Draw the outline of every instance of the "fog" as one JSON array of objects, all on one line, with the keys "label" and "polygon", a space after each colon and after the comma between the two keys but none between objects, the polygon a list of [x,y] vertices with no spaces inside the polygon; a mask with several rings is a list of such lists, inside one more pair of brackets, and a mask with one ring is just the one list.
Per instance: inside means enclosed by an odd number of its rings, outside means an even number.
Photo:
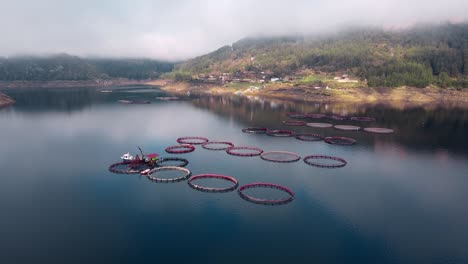
[{"label": "fog", "polygon": [[334,32],[348,26],[373,26],[396,29],[408,27],[418,23],[468,22],[468,1],[464,0],[435,1],[431,0],[294,0],[289,1],[271,0],[206,0],[202,1],[188,0],[174,0],[170,2],[159,0],[102,0],[98,1],[86,0],[75,1],[59,0],[0,0],[0,56],[51,54],[63,52],[81,56],[120,57],[144,57],[168,60],[179,60],[201,55],[247,36],[261,35],[266,36]]}]

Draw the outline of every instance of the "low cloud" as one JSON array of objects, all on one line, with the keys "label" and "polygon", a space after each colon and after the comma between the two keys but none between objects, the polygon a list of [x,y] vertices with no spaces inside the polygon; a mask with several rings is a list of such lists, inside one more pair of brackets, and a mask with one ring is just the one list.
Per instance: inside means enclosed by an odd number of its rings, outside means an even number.
[{"label": "low cloud", "polygon": [[468,20],[468,0],[433,1],[429,0],[303,0],[289,1],[271,0],[267,1],[229,0],[175,0],[169,3],[159,0],[146,0],[134,1],[126,0],[78,1],[52,0],[32,1],[20,0],[12,1],[0,0],[1,13],[0,18],[1,27],[0,56],[10,56],[18,54],[46,54],[63,52],[83,56],[120,57],[147,57],[170,60],[179,60],[200,55],[247,36],[264,35],[306,34],[321,32],[332,32],[349,25],[368,25],[395,28],[407,27],[419,23],[463,22]]}]

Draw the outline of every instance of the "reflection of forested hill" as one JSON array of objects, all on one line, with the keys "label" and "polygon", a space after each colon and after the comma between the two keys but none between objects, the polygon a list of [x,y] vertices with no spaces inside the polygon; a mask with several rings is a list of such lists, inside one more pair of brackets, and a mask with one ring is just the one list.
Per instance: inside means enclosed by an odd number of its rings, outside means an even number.
[{"label": "reflection of forested hill", "polygon": [[92,88],[72,88],[62,89],[64,88],[49,89],[43,88],[39,89],[35,88],[5,90],[5,92],[16,100],[14,107],[16,111],[36,113],[43,111],[63,111],[68,112],[83,109],[92,105],[113,104],[117,104],[117,100],[142,100],[153,101],[155,97],[167,95],[162,91],[153,87],[145,86],[134,86],[132,87],[121,87],[112,89],[112,93],[103,93],[96,89]]},{"label": "reflection of forested hill", "polygon": [[[193,101],[195,106],[209,110],[223,117],[233,118],[247,126],[261,126],[271,128],[291,129],[297,132],[319,133],[326,136],[336,135],[341,136],[349,136],[357,139],[359,143],[369,145],[375,141],[381,143],[394,142],[417,149],[450,149],[468,155],[468,141],[466,137],[468,133],[468,112],[461,109],[448,109],[436,108],[432,109],[414,108],[402,110],[384,107],[371,107],[352,105],[306,104],[276,101],[257,100],[234,96],[232,97],[200,97]],[[336,124],[349,124],[363,127],[370,126],[388,127],[396,130],[395,135],[373,135],[362,132],[345,132],[332,129],[315,129],[307,127],[285,127],[281,122],[288,119],[287,112],[297,112],[320,113],[330,115],[364,116],[376,117],[377,121],[372,123],[345,121],[334,121],[329,119],[313,120],[305,120],[311,122],[324,122]]]}]

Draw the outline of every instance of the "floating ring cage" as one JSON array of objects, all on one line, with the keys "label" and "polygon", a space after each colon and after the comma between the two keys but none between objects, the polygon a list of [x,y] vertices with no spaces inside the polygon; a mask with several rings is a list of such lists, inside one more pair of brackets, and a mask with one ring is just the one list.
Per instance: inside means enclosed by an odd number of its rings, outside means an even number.
[{"label": "floating ring cage", "polygon": [[306,133],[304,134],[299,134],[295,135],[295,138],[302,141],[307,141],[311,142],[320,141],[324,140],[325,137],[321,135],[315,134]]},{"label": "floating ring cage", "polygon": [[328,116],[328,118],[333,120],[342,121],[347,120],[348,118],[344,116],[332,115],[333,116]]},{"label": "floating ring cage", "polygon": [[210,142],[203,143],[202,146],[204,148],[208,150],[226,150],[235,146],[234,145],[232,142],[213,141],[208,141]]},{"label": "floating ring cage", "polygon": [[[304,162],[309,165],[311,166],[323,168],[338,168],[346,166],[347,162],[343,159],[338,157],[319,155],[312,155],[304,158]],[[328,163],[320,162],[320,160],[325,160],[330,161],[328,160],[336,161],[333,163]]]},{"label": "floating ring cage", "polygon": [[326,143],[334,145],[352,145],[356,144],[356,140],[350,138],[344,137],[326,137],[324,140]]},{"label": "floating ring cage", "polygon": [[305,126],[306,124],[305,122],[296,120],[285,120],[287,121],[282,121],[283,124],[289,126]]},{"label": "floating ring cage", "polygon": [[295,119],[302,119],[306,118],[306,114],[300,113],[289,113],[286,115],[290,118]]},{"label": "floating ring cage", "polygon": [[253,147],[233,147],[226,150],[226,151],[229,155],[245,157],[249,157],[258,156],[262,154],[263,152],[263,150],[259,148]]},{"label": "floating ring cage", "polygon": [[373,127],[369,128],[364,128],[363,130],[370,133],[385,134],[389,134],[394,133],[394,130],[386,128],[378,128]]},{"label": "floating ring cage", "polygon": [[[189,186],[194,189],[199,191],[206,192],[210,192],[217,193],[234,191],[238,186],[238,181],[234,178],[229,176],[217,174],[202,174],[198,175],[195,175],[189,178],[188,181]],[[231,182],[234,185],[224,188],[219,188],[202,186],[200,185],[194,184],[194,180],[195,181],[201,179],[218,179]]]},{"label": "floating ring cage", "polygon": [[115,163],[109,166],[109,171],[113,173],[122,174],[138,174],[147,169],[153,168],[154,167],[144,162],[118,162],[120,163]]},{"label": "floating ring cage", "polygon": [[290,137],[294,135],[294,133],[293,131],[285,130],[269,130],[265,133],[269,136],[278,137]]},{"label": "floating ring cage", "polygon": [[321,119],[326,117],[326,115],[322,114],[306,114],[305,117],[308,118],[317,119]]},{"label": "floating ring cage", "polygon": [[196,149],[195,148],[193,145],[189,144],[182,144],[184,145],[179,145],[167,147],[165,150],[167,153],[174,154],[183,154],[192,152]]},{"label": "floating ring cage", "polygon": [[359,131],[361,128],[359,126],[345,125],[335,125],[334,128],[338,130],[351,131]]},{"label": "floating ring cage", "polygon": [[248,127],[250,128],[246,128],[242,129],[242,132],[246,133],[259,134],[265,134],[268,130],[267,128],[259,127]]},{"label": "floating ring cage", "polygon": [[[159,159],[156,161],[156,165],[159,167],[171,166],[180,167],[186,167],[189,163],[189,161],[187,159],[175,157],[169,157],[165,158]],[[171,163],[174,162],[178,162],[178,164],[174,165],[175,164],[167,165],[167,163]]]},{"label": "floating ring cage", "polygon": [[307,123],[307,126],[317,128],[329,128],[333,127],[333,125],[328,123]]},{"label": "floating ring cage", "polygon": [[265,152],[260,155],[261,159],[272,162],[281,163],[290,163],[299,161],[301,158],[298,154],[290,152],[284,151],[273,151],[269,152]]},{"label": "floating ring cage", "polygon": [[372,122],[377,120],[376,119],[372,117],[351,117],[351,120],[354,121],[368,122]]},{"label": "floating ring cage", "polygon": [[[147,175],[146,175],[148,179],[154,182],[163,183],[174,183],[183,181],[187,179],[191,176],[191,172],[187,169],[182,167],[170,166],[167,166],[163,167],[157,167],[149,171]],[[164,178],[152,176],[155,174],[163,172],[164,171],[178,171],[184,174],[182,176],[174,178]]]},{"label": "floating ring cage", "polygon": [[[259,204],[272,205],[279,205],[288,203],[294,200],[294,193],[288,188],[280,185],[269,183],[251,183],[253,184],[249,184],[241,186],[238,190],[239,195],[245,200],[251,202]],[[278,199],[264,199],[258,198],[245,194],[244,191],[248,189],[252,189],[253,188],[270,188],[279,190],[284,192],[288,194],[288,198]]]},{"label": "floating ring cage", "polygon": [[207,138],[201,137],[182,137],[177,139],[177,142],[181,144],[199,145],[200,145],[209,141]]}]

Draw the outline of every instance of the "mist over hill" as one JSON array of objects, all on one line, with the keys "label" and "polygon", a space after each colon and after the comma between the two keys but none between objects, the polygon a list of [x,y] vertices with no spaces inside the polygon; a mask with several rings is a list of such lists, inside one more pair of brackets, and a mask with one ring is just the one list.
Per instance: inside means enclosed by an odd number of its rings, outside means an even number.
[{"label": "mist over hill", "polygon": [[456,86],[467,87],[468,63],[468,24],[457,24],[445,23],[437,25],[420,25],[402,30],[387,30],[380,28],[366,27],[349,29],[332,34],[318,34],[313,36],[259,37],[246,38],[208,54],[186,61],[175,66],[174,73],[187,78],[206,73],[269,72],[270,76],[281,77],[300,74],[305,69],[310,69],[318,72],[350,74],[367,81],[369,86],[398,86],[405,85],[423,87],[432,84],[444,87],[449,86]]}]

